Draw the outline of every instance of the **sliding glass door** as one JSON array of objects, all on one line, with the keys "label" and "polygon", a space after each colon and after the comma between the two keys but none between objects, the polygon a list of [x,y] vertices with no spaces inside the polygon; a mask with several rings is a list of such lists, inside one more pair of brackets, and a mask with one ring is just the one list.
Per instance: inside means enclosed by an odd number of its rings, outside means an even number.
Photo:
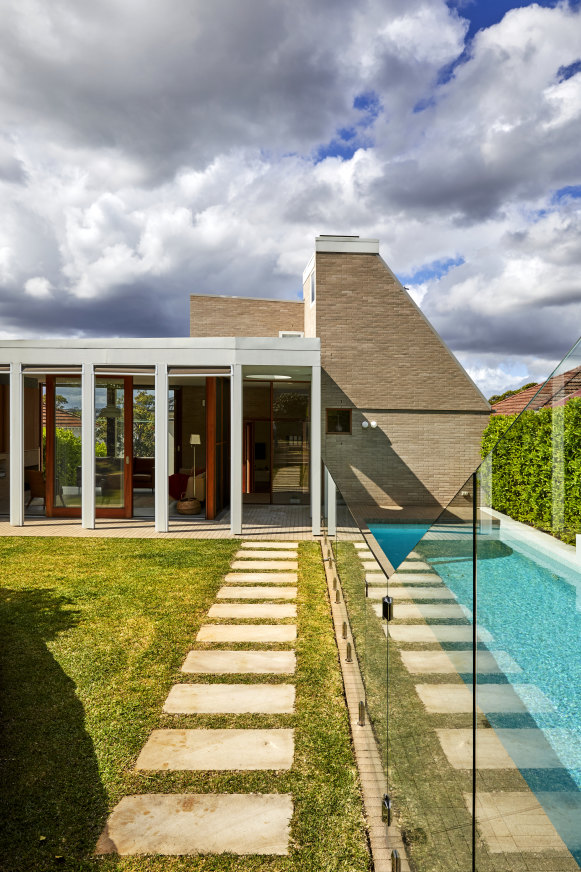
[{"label": "sliding glass door", "polygon": [[[97,377],[95,388],[95,490],[96,516],[101,518],[132,517],[133,438],[132,433],[133,406],[132,399],[132,377],[122,377],[114,379]],[[48,375],[46,385],[46,514],[50,517],[80,517],[82,501],[82,437],[81,380],[79,376],[65,377]]]}]

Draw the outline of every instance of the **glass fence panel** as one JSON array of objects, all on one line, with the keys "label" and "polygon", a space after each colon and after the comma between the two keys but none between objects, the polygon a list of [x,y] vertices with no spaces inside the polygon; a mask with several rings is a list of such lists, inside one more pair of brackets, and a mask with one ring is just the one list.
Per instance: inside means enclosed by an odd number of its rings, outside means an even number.
[{"label": "glass fence panel", "polygon": [[[473,659],[474,651],[472,554],[473,504],[471,499],[472,483],[469,479],[448,507],[423,535],[389,578],[389,594],[393,601],[393,619],[386,624],[389,634],[388,667],[389,703],[389,792],[411,863],[418,872],[437,870],[464,872],[471,869],[472,860],[473,750]],[[380,533],[393,553],[402,530],[389,531],[389,525]],[[409,536],[417,539],[417,532],[408,531]]]},{"label": "glass fence panel", "polygon": [[487,652],[479,653],[476,695],[479,712],[476,761],[478,773],[476,869],[481,870],[578,869],[581,860],[581,567],[574,543],[581,529],[581,354],[577,345],[519,416],[494,416],[488,429],[494,443],[479,470],[477,546],[479,624],[487,633]]},{"label": "glass fence panel", "polygon": [[387,593],[387,579],[369,543],[368,531],[363,531],[338,493],[337,508],[337,529],[334,546],[337,569],[341,584],[349,617],[349,634],[352,639],[360,670],[364,689],[365,716],[371,724],[383,764],[385,789],[387,785],[387,692],[387,648],[386,627],[382,617],[382,601]]}]

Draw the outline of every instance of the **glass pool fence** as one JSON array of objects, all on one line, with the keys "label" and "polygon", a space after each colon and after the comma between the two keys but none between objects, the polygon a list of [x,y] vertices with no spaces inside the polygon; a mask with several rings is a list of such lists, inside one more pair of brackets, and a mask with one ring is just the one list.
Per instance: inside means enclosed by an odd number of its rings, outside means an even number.
[{"label": "glass pool fence", "polygon": [[417,872],[575,872],[581,865],[581,559],[575,540],[581,532],[581,345],[576,346],[520,415],[494,417],[485,435],[486,458],[432,524],[420,516],[410,524],[382,524],[353,515],[338,493],[337,525],[333,548],[365,690],[365,704],[383,762],[385,788],[412,867]]}]

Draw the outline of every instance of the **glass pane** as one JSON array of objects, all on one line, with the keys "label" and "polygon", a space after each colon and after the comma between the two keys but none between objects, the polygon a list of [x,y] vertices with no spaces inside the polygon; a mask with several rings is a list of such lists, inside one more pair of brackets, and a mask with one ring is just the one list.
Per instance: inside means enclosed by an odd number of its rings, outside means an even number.
[{"label": "glass pane", "polygon": [[289,504],[308,504],[309,500],[309,424],[305,421],[274,420],[273,425],[273,445],[274,449],[273,464],[272,499],[274,503]]},{"label": "glass pane", "polygon": [[9,514],[9,393],[9,376],[2,374],[0,377],[0,514]]},{"label": "glass pane", "polygon": [[488,635],[488,646],[496,674],[479,667],[476,700],[483,714],[477,738],[478,793],[477,802],[477,868],[485,869],[491,857],[498,870],[539,868],[575,870],[581,863],[581,602],[581,567],[574,541],[581,532],[581,350],[578,343],[520,415],[495,415],[484,436],[490,451],[479,471],[478,578],[478,623]]},{"label": "glass pane", "polygon": [[133,512],[135,516],[147,516],[153,514],[154,510],[155,484],[155,389],[134,386],[133,391],[133,464],[132,475],[133,497]]},{"label": "glass pane", "polygon": [[124,486],[125,464],[124,435],[124,386],[122,382],[105,382],[97,381],[95,392],[95,451],[96,455],[95,496],[97,507],[120,508],[124,506]]},{"label": "glass pane", "polygon": [[81,385],[79,379],[58,379],[55,385],[55,460],[54,503],[55,507],[81,507],[81,477],[82,449],[81,430],[82,422],[81,399]]},{"label": "glass pane", "polygon": [[334,548],[337,569],[349,617],[348,640],[353,642],[364,686],[366,711],[374,732],[383,767],[383,791],[387,794],[388,748],[387,716],[388,712],[387,625],[382,616],[382,600],[387,594],[387,578],[381,564],[372,550],[367,532],[363,532],[339,493],[337,497],[337,529]]},{"label": "glass pane", "polygon": [[275,419],[293,419],[303,421],[309,420],[310,384],[291,383],[282,385],[274,382],[273,389],[273,415]]}]

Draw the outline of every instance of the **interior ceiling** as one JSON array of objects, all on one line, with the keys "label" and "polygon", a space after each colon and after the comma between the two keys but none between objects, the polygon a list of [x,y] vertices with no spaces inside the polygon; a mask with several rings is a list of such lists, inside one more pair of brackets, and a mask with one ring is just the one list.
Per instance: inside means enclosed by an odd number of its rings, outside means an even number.
[{"label": "interior ceiling", "polygon": [[290,376],[292,380],[303,381],[311,381],[311,367],[289,366],[259,366],[249,365],[243,367],[243,376],[245,377],[250,375],[263,376],[267,381],[269,376],[276,375],[283,375]]}]

